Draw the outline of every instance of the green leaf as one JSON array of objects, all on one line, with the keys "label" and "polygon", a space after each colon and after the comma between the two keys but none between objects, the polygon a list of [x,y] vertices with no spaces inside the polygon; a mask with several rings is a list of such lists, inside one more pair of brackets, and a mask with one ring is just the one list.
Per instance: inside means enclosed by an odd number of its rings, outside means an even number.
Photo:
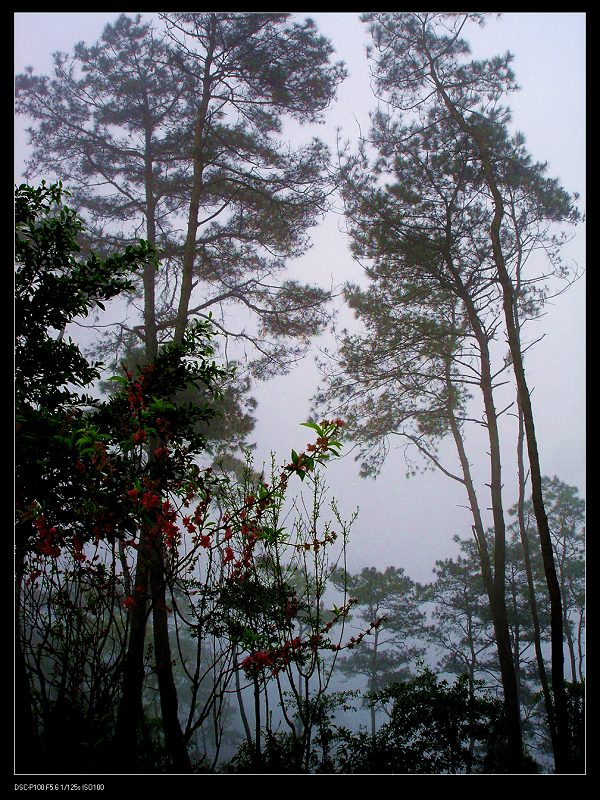
[{"label": "green leaf", "polygon": [[320,426],[315,423],[305,422],[307,423],[301,423],[300,422],[301,426],[307,427],[317,432],[317,433],[321,438],[323,435],[323,430]]},{"label": "green leaf", "polygon": [[161,411],[174,410],[177,408],[173,403],[160,398],[153,397],[150,408],[154,411]]}]

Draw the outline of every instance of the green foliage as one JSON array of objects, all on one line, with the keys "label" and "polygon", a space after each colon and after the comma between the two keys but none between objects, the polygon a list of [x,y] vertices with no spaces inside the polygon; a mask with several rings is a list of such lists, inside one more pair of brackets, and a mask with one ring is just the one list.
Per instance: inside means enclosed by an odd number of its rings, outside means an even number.
[{"label": "green foliage", "polygon": [[265,732],[265,742],[258,758],[255,742],[244,743],[229,762],[223,765],[221,772],[228,773],[245,773],[276,774],[305,773],[327,774],[337,771],[334,758],[338,733],[335,718],[336,712],[354,710],[352,702],[359,692],[339,692],[323,693],[316,698],[312,712],[314,728],[306,753],[306,742],[294,732],[272,732],[268,728]]},{"label": "green foliage", "polygon": [[145,242],[127,248],[124,254],[102,259],[94,255],[79,261],[75,258],[80,249],[78,239],[84,226],[76,213],[62,204],[63,191],[62,184],[47,186],[43,181],[37,189],[23,184],[15,190],[15,258],[17,265],[15,281],[16,359],[19,366],[16,386],[17,418],[22,406],[43,407],[51,411],[61,405],[76,405],[83,400],[69,386],[86,386],[98,377],[98,364],[88,364],[76,344],[62,335],[65,327],[77,317],[85,316],[94,308],[104,309],[103,303],[121,293],[133,289],[132,274],[153,256],[153,249]]},{"label": "green foliage", "polygon": [[361,639],[339,660],[339,668],[347,676],[361,675],[367,678],[369,692],[377,691],[390,682],[407,677],[411,664],[422,652],[416,640],[421,632],[424,616],[419,607],[418,586],[404,572],[402,568],[388,567],[383,572],[371,567],[352,575],[337,569],[332,576],[332,582],[338,589],[347,593],[354,601],[350,621],[355,618],[361,627],[373,626],[372,635]]},{"label": "green foliage", "polygon": [[[56,53],[52,75],[35,75],[31,69],[16,77],[16,109],[34,122],[28,131],[33,149],[27,174],[59,175],[71,188],[77,207],[88,219],[88,241],[96,248],[123,247],[143,233],[159,252],[163,269],[157,274],[147,273],[135,286],[146,300],[144,327],[121,329],[116,338],[111,330],[98,346],[100,357],[137,348],[141,340],[153,348],[153,327],[160,341],[167,341],[176,322],[214,311],[224,333],[231,327],[230,352],[234,338],[254,355],[253,372],[263,378],[289,368],[326,324],[329,293],[318,286],[280,278],[286,261],[306,251],[308,230],[328,206],[328,148],[317,138],[291,150],[277,139],[286,116],[304,123],[319,121],[346,73],[342,65],[331,61],[333,48],[310,21],[292,22],[288,13],[238,12],[161,13],[158,23],[122,14],[106,27],[97,44],[78,43],[72,53]],[[192,298],[184,297],[181,276],[187,237],[194,250],[194,290]],[[232,308],[254,317],[256,324],[241,326],[229,323]],[[194,232],[181,234],[179,220],[191,212]]]},{"label": "green foliage", "polygon": [[585,733],[586,728],[585,700],[586,694],[584,681],[578,683],[570,682],[566,684],[567,698],[569,717],[569,724],[571,748],[571,755],[574,773],[585,773],[586,755],[586,749],[585,745],[586,737]]},{"label": "green foliage", "polygon": [[259,758],[257,759],[255,742],[249,743],[243,743],[230,761],[224,765],[221,771],[227,774],[246,774],[250,773],[267,774],[286,774],[304,772],[301,766],[303,753],[302,742],[289,733],[272,733],[266,732],[265,742]]},{"label": "green foliage", "polygon": [[479,557],[474,542],[457,536],[453,540],[460,545],[460,553],[457,557],[436,561],[434,568],[435,581],[422,587],[420,601],[433,604],[431,616],[432,623],[424,628],[424,635],[442,655],[438,665],[442,671],[456,674],[479,675],[494,641],[488,599],[484,588]]},{"label": "green foliage", "polygon": [[[319,650],[330,646],[329,629],[346,611],[325,619],[320,609],[327,573],[325,550],[337,537],[327,525],[319,532],[317,511],[289,532],[279,518],[290,478],[296,474],[315,491],[314,510],[320,508],[322,489],[315,469],[340,452],[341,420],[308,425],[320,436],[272,478],[270,486],[248,466],[240,483],[194,463],[207,447],[206,432],[217,413],[218,390],[231,375],[215,363],[210,322],[198,320],[186,328],[180,340],[162,345],[151,362],[127,365],[109,382],[115,387],[105,401],[76,394],[72,382],[87,388],[99,377],[99,364],[89,365],[75,344],[65,345],[60,335],[48,356],[53,331],[130,287],[128,271],[153,253],[151,247],[130,248],[124,257],[75,259],[82,223],[69,208],[54,212],[61,198],[60,187],[18,188],[17,277],[20,301],[42,309],[20,321],[17,363],[19,501],[17,506],[18,592],[18,641],[23,653],[22,701],[39,728],[37,740],[46,758],[63,769],[79,754],[84,764],[96,766],[103,757],[111,759],[110,744],[127,659],[125,655],[139,609],[147,608],[147,585],[138,582],[140,563],[160,564],[160,579],[170,587],[175,637],[189,689],[190,710],[184,736],[188,739],[209,718],[221,719],[223,694],[238,668],[259,679],[261,692],[269,680],[265,667],[303,670],[306,679],[321,669]],[[164,740],[154,741],[148,723],[140,725],[139,769],[168,766],[174,754],[163,718]],[[42,393],[27,381],[29,362],[53,392]],[[165,650],[140,663],[151,683]],[[151,582],[152,602],[166,608],[167,598]],[[315,575],[310,583],[307,552],[314,554]],[[68,741],[69,730],[79,730],[82,742]],[[233,654],[240,651],[246,656],[239,667]],[[313,710],[302,724],[311,730]]]},{"label": "green foliage", "polygon": [[[129,627],[128,613],[145,587],[132,587],[128,561],[139,547],[141,529],[151,529],[156,550],[165,549],[166,570],[177,571],[177,545],[181,535],[175,523],[177,503],[203,492],[210,481],[193,462],[206,441],[197,424],[208,422],[216,413],[208,399],[226,373],[214,362],[209,322],[189,326],[180,342],[167,344],[135,375],[125,367],[124,375],[116,376],[117,391],[104,402],[76,392],[77,387],[88,388],[99,376],[99,364],[89,365],[75,343],[64,340],[64,327],[74,319],[104,305],[104,301],[131,287],[129,274],[154,256],[147,244],[127,248],[124,256],[76,258],[82,224],[74,212],[62,206],[62,188],[43,184],[37,190],[23,185],[16,191],[16,279],[19,308],[24,310],[17,326],[17,534],[18,642],[28,674],[21,678],[23,711],[35,718],[47,758],[60,758],[61,766],[78,748],[85,763],[96,765],[111,736]],[[192,387],[202,388],[208,401],[201,403],[182,402],[180,396]],[[79,744],[61,739],[74,730],[85,731]]]},{"label": "green foliage", "polygon": [[[421,602],[432,604],[430,616],[433,623],[424,627],[424,634],[439,654],[438,669],[452,674],[469,676],[470,680],[494,678],[500,685],[500,667],[494,649],[495,637],[488,602],[481,575],[479,557],[474,540],[456,537],[455,541],[461,548],[457,557],[437,561],[434,570],[435,580],[422,588]],[[578,677],[584,675],[584,623],[585,595],[583,583],[584,567],[584,504],[575,487],[569,487],[557,478],[543,477],[543,486],[548,498],[548,513],[565,612],[565,649],[572,674]],[[521,535],[516,521],[507,528],[506,560],[507,613],[511,647],[517,670],[524,740],[542,756],[551,753],[545,712],[540,691],[540,679],[534,651],[535,630],[532,623],[529,592]],[[531,503],[525,503],[525,519],[534,589],[536,596],[542,646],[546,645],[550,637],[550,620],[543,563]],[[487,531],[487,541],[493,558],[494,549],[492,531]],[[509,513],[516,517],[518,509],[516,505]]]},{"label": "green foliage", "polygon": [[79,511],[72,506],[82,495],[91,510],[96,511],[96,499],[73,487],[73,467],[82,453],[92,462],[108,438],[85,417],[97,402],[76,389],[89,387],[99,376],[99,364],[89,364],[74,341],[64,336],[65,327],[75,319],[88,313],[120,293],[131,289],[131,274],[153,256],[152,248],[145,243],[127,248],[125,254],[102,259],[94,255],[77,260],[82,222],[73,211],[62,204],[63,190],[60,184],[48,186],[44,182],[36,189],[23,184],[15,190],[16,386],[16,472],[18,525],[17,548],[20,559],[32,545],[32,521],[45,511],[65,524],[76,525]]},{"label": "green foliage", "polygon": [[372,701],[388,707],[389,722],[384,723],[373,738],[364,731],[354,735],[347,731],[340,731],[341,743],[338,747],[337,756],[340,771],[353,773],[450,774],[480,770],[488,746],[501,719],[501,703],[482,692],[473,695],[465,675],[457,678],[453,684],[439,678],[429,668],[424,668],[411,681],[393,684],[384,690],[373,695]]}]

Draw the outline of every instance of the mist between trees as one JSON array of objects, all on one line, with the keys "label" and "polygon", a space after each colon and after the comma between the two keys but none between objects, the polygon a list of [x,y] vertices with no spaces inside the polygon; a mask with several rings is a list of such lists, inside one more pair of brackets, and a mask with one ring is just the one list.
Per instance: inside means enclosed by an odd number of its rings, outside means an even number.
[{"label": "mist between trees", "polygon": [[[312,134],[348,73],[314,23],[286,13],[197,12],[118,17],[95,44],[56,54],[51,77],[28,70],[15,78],[17,113],[31,121],[26,181],[16,189],[16,773],[210,773],[582,773],[584,769],[585,628],[584,503],[576,487],[542,473],[526,356],[542,335],[544,313],[582,273],[560,254],[583,220],[577,201],[527,153],[524,135],[513,131],[505,97],[516,89],[510,54],[472,61],[466,40],[470,29],[486,21],[481,13],[365,13],[375,110],[368,135],[331,149]],[[405,448],[409,474],[431,468],[461,486],[472,523],[456,540],[458,556],[436,560],[431,582],[417,583],[401,565],[348,569],[356,515],[343,498],[331,498],[326,481],[342,453],[355,449],[365,479],[378,475],[394,442]],[[321,357],[321,386],[311,387],[313,412],[284,458],[276,453],[268,469],[252,459],[256,383],[291,371],[325,331],[334,343]],[[309,230],[338,204],[363,281],[332,289],[290,278],[285,271],[309,246]],[[347,331],[334,324],[333,296],[341,297],[355,318]],[[282,132],[291,119],[306,136],[299,145],[286,141]],[[517,497],[504,492],[507,462],[516,474]],[[483,460],[488,474],[483,492],[472,465]]]}]

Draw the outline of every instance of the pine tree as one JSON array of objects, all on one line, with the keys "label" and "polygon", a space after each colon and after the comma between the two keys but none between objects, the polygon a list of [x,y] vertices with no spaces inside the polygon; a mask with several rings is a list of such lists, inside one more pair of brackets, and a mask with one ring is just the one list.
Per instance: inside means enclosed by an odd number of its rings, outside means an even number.
[{"label": "pine tree", "polygon": [[[124,244],[142,234],[156,249],[163,268],[147,265],[139,290],[143,307],[141,319],[117,324],[117,333],[106,344],[113,351],[124,343],[130,351],[143,344],[146,362],[154,359],[161,341],[182,341],[189,319],[214,313],[214,324],[253,353],[252,374],[263,377],[289,369],[326,322],[326,290],[280,277],[288,260],[303,253],[308,245],[307,230],[328,207],[327,148],[317,139],[295,149],[278,140],[285,117],[304,122],[316,122],[335,94],[335,87],[345,74],[342,64],[330,64],[332,45],[317,33],[313,21],[291,22],[289,14],[244,12],[162,14],[162,32],[137,17],[119,16],[95,46],[77,45],[72,56],[56,53],[53,79],[28,72],[16,78],[17,111],[38,123],[30,132],[33,153],[28,169],[59,174],[74,196],[75,205],[96,228],[92,238],[108,247]],[[157,665],[161,664],[161,701],[174,740],[181,741],[167,630],[165,587],[160,564],[139,559],[135,582],[151,595]],[[133,615],[126,667],[126,687],[118,724],[118,743],[134,749],[141,703],[146,609]],[[183,766],[187,763],[183,745],[179,747]]]},{"label": "pine tree", "polygon": [[[341,177],[347,217],[356,257],[365,264],[369,288],[347,287],[347,300],[365,326],[365,333],[342,336],[338,359],[318,400],[344,414],[361,447],[365,471],[378,469],[394,435],[409,441],[428,462],[466,486],[481,560],[481,569],[493,616],[511,732],[512,766],[518,771],[522,757],[516,676],[510,645],[505,594],[506,551],[499,418],[495,389],[510,369],[514,370],[518,401],[524,415],[532,474],[539,474],[530,401],[524,382],[522,324],[537,317],[549,293],[545,278],[525,271],[528,254],[542,246],[550,256],[550,274],[569,281],[568,271],[559,260],[561,237],[555,227],[579,220],[573,201],[556,180],[545,177],[545,165],[533,162],[525,150],[523,136],[508,131],[509,114],[500,102],[505,93],[515,88],[509,56],[480,62],[463,63],[469,47],[459,36],[467,20],[481,22],[482,15],[411,13],[365,13],[373,37],[374,87],[381,105],[373,120],[370,143],[376,150],[372,159],[367,146],[343,161]],[[494,526],[494,550],[488,548],[467,451],[467,424],[484,424],[489,440],[490,489]],[[565,769],[566,735],[561,672],[562,635],[557,610],[561,603],[544,525],[539,526],[554,613],[553,689],[562,735],[557,748],[557,770]],[[455,440],[459,470],[443,465],[436,447],[448,433]],[[493,344],[502,331],[509,341],[510,357],[498,363]],[[483,417],[472,414],[469,402],[476,391],[484,405]]]},{"label": "pine tree", "polygon": [[189,318],[213,313],[217,324],[251,353],[253,374],[264,377],[289,368],[325,324],[327,292],[316,286],[280,278],[287,261],[303,253],[308,245],[307,231],[327,208],[327,149],[317,138],[293,149],[280,138],[284,118],[306,123],[318,121],[345,73],[341,64],[329,64],[333,48],[311,21],[291,22],[289,14],[221,12],[161,15],[162,27],[123,15],[107,27],[97,45],[77,44],[72,55],[56,53],[53,77],[25,73],[16,77],[17,112],[35,121],[29,130],[32,154],[27,167],[30,174],[57,174],[73,194],[75,204],[94,228],[94,240],[107,247],[142,236],[156,246],[164,269],[146,270],[140,290],[143,298],[143,319],[120,323],[106,345],[114,350],[115,341],[128,341],[133,348],[142,342],[150,359],[159,342],[181,334]]},{"label": "pine tree", "polygon": [[[382,572],[373,567],[366,567],[359,573],[350,575],[339,569],[332,574],[332,582],[337,588],[348,593],[356,602],[356,609],[353,613],[362,628],[366,628],[378,622],[373,628],[371,636],[363,639],[338,662],[339,669],[348,676],[362,676],[367,678],[367,697],[383,689],[391,682],[406,679],[410,674],[411,664],[422,652],[414,638],[419,633],[424,614],[419,610],[417,597],[418,587],[404,572],[402,568],[388,567]],[[371,724],[371,736],[375,738],[376,724],[376,708],[374,702],[370,702]]]}]

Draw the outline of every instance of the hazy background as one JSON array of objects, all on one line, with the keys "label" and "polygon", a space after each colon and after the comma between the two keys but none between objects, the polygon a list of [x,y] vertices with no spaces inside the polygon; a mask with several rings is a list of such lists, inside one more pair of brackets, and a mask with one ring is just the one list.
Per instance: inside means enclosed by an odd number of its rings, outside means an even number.
[{"label": "hazy background", "polygon": [[[509,98],[515,128],[525,133],[528,149],[536,160],[549,161],[548,175],[558,177],[567,191],[580,193],[580,209],[585,210],[585,13],[508,13],[497,19],[492,15],[483,30],[471,25],[465,33],[476,59],[510,50],[515,56],[513,67],[522,90]],[[403,454],[392,451],[378,480],[361,480],[352,453],[329,467],[326,477],[343,515],[348,518],[357,505],[361,510],[350,543],[349,568],[402,566],[414,580],[428,580],[435,560],[456,553],[452,535],[469,536],[471,521],[462,487],[441,474],[430,472],[407,481]],[[547,334],[527,355],[526,366],[533,401],[543,473],[578,487],[585,497],[585,276],[547,308],[547,313],[537,326],[526,331],[532,337]],[[365,52],[369,37],[357,14],[341,12],[305,13],[316,21],[320,33],[330,38],[336,50],[335,59],[345,61],[351,75],[339,89],[337,102],[327,112],[325,125],[312,128],[289,127],[290,137],[319,135],[335,150],[338,127],[343,138],[355,142],[360,134],[368,134],[370,112],[375,106]],[[290,375],[256,386],[257,424],[252,438],[256,443],[256,465],[269,460],[272,450],[283,463],[292,447],[300,450],[311,439],[299,424],[309,418],[310,402],[320,379],[313,357],[322,347],[331,346],[331,338],[316,339],[312,354]],[[58,50],[70,52],[77,41],[96,42],[106,24],[117,19],[118,12],[70,13],[15,13],[15,74],[29,65],[42,75],[52,72],[52,53]],[[332,213],[313,233],[313,248],[290,266],[290,275],[327,286],[362,280],[361,271],[350,255],[342,215]],[[516,501],[516,472],[514,466],[514,444],[512,439],[504,443],[504,500],[507,508]],[[488,479],[484,439],[468,439],[478,485],[482,491]],[[25,119],[15,119],[15,181],[20,183],[26,151]],[[584,225],[565,249],[564,256],[585,268]],[[339,302],[340,325],[350,325],[352,320]],[[443,450],[450,467],[455,462],[451,446]]]}]

